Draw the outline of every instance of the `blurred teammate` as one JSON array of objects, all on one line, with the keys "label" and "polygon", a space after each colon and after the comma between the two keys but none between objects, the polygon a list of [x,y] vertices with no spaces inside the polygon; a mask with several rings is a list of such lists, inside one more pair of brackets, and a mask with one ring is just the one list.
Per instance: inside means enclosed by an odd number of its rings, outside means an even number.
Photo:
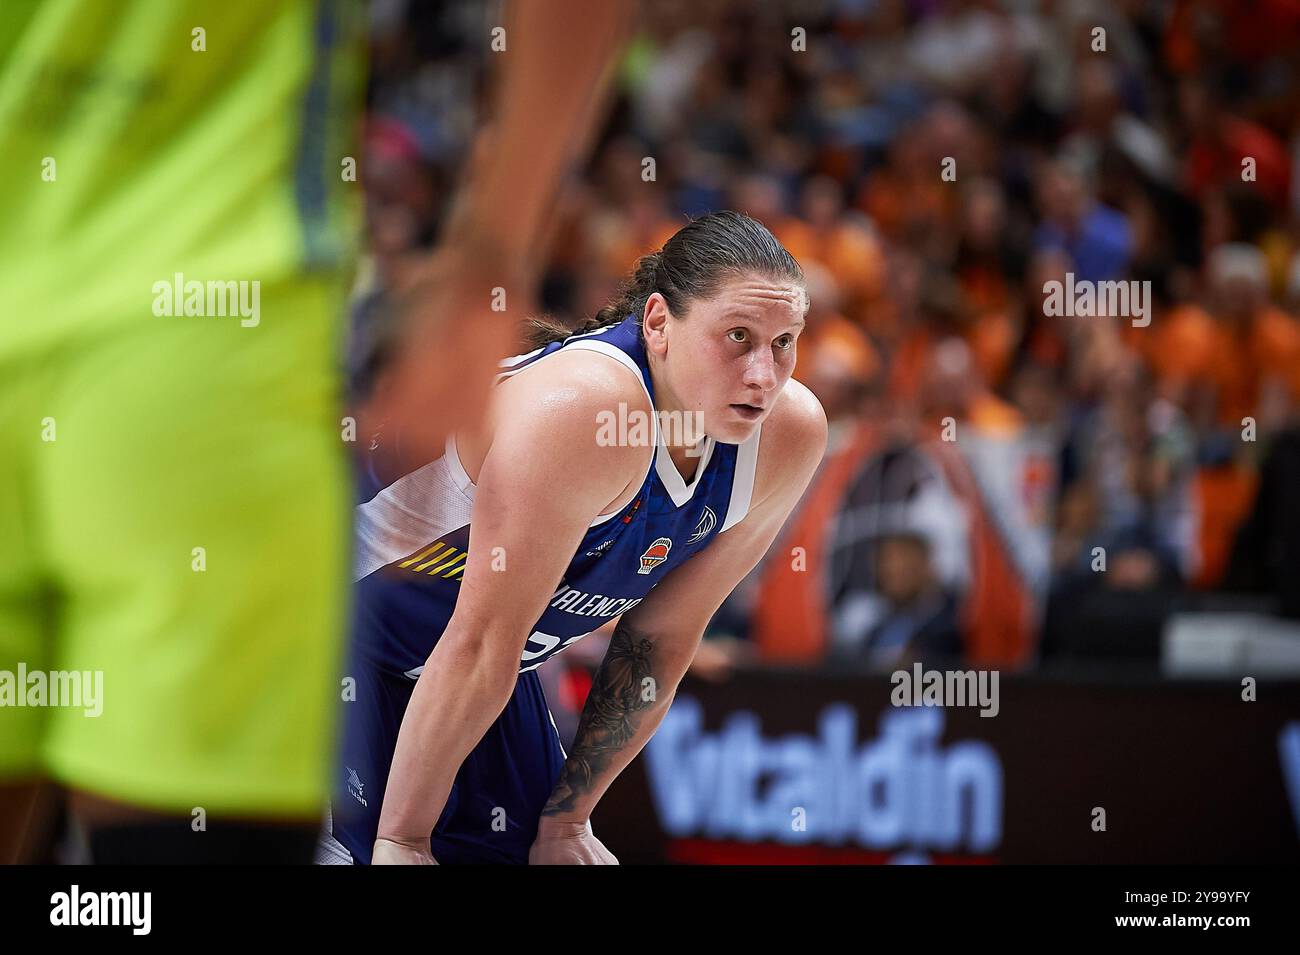
[{"label": "blurred teammate", "polygon": [[[12,0],[0,6],[0,297],[0,594],[0,670],[102,672],[102,714],[52,707],[0,707],[0,862],[18,858],[42,777],[69,786],[97,862],[309,860],[334,749],[332,709],[346,612],[347,478],[341,437],[338,338],[357,231],[357,187],[342,176],[363,91],[363,8],[355,3],[278,0],[248,4]],[[506,287],[526,306],[544,245],[542,225],[563,174],[587,139],[626,20],[627,3],[602,0],[521,3],[510,16],[493,143],[466,184],[444,241],[408,303],[405,345],[384,409],[415,448],[439,446],[447,427],[478,418],[498,355],[510,353],[508,323],[487,309],[493,287]]]},{"label": "blurred teammate", "polygon": [[[809,390],[790,379],[807,304],[802,271],[764,226],[736,213],[717,213],[693,221],[639,264],[622,297],[573,336],[560,331],[539,349],[506,361],[487,428],[456,433],[442,457],[391,482],[373,480],[357,510],[358,627],[349,674],[356,680],[355,698],[344,703],[345,740],[331,825],[318,860],[372,862],[613,862],[587,822],[594,803],[655,731],[718,605],[762,557],[805,488],[826,448],[826,416]],[[535,671],[551,656],[616,616],[619,621],[593,685],[567,763]]]}]

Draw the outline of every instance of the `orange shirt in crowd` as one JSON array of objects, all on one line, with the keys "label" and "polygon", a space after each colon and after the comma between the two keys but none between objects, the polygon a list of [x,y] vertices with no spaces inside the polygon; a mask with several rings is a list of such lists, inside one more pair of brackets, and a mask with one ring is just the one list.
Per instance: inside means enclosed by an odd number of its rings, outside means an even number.
[{"label": "orange shirt in crowd", "polygon": [[[1005,312],[991,312],[980,315],[961,337],[970,348],[984,385],[989,388],[996,388],[1002,385],[1009,370],[1016,343],[1016,329],[1011,319]],[[933,350],[941,339],[928,328],[918,328],[904,335],[891,361],[890,389],[893,396],[905,400],[915,399]]]},{"label": "orange shirt in crowd", "polygon": [[983,391],[972,400],[968,409],[966,419],[979,432],[989,437],[1009,439],[1018,437],[1024,427],[1024,418],[1018,409],[1012,404],[1003,400],[989,391]]},{"label": "orange shirt in crowd", "polygon": [[883,290],[885,277],[885,259],[880,243],[870,232],[850,224],[841,224],[825,231],[818,230],[801,220],[787,217],[772,231],[794,258],[801,263],[815,262],[825,267],[834,277],[844,294],[846,307],[851,317],[859,319],[862,304],[879,296]]},{"label": "orange shirt in crowd", "polygon": [[628,275],[641,257],[661,248],[680,228],[681,224],[660,215],[650,222],[636,223],[626,219],[606,218],[589,227],[592,250],[605,273],[612,276]]},{"label": "orange shirt in crowd", "polygon": [[797,380],[805,383],[809,380],[816,352],[822,349],[831,350],[854,371],[856,377],[865,384],[875,377],[880,367],[880,358],[866,333],[856,324],[838,313],[823,318],[800,335],[793,377]]},{"label": "orange shirt in crowd", "polygon": [[1239,426],[1243,417],[1257,415],[1260,382],[1269,377],[1276,378],[1286,385],[1294,401],[1300,402],[1300,323],[1271,305],[1259,310],[1244,334],[1211,317],[1205,310],[1191,304],[1173,308],[1162,321],[1152,322],[1152,334],[1136,338],[1157,378],[1166,385],[1213,384],[1217,397],[1216,420],[1226,426]]},{"label": "orange shirt in crowd", "polygon": [[831,529],[853,478],[879,446],[879,433],[873,422],[862,422],[846,434],[840,445],[826,454],[821,467],[766,558],[751,622],[752,639],[759,658],[763,663],[812,666],[820,663],[828,651],[830,636],[830,610],[827,599],[826,576],[829,564],[827,550]]},{"label": "orange shirt in crowd", "polygon": [[885,236],[900,237],[907,233],[915,223],[922,222],[935,226],[955,226],[959,205],[957,191],[927,170],[900,171],[891,167],[875,171],[863,185],[856,199],[856,206],[868,215]]},{"label": "orange shirt in crowd", "polygon": [[1246,518],[1253,503],[1258,480],[1254,471],[1236,462],[1224,466],[1198,469],[1194,479],[1193,494],[1198,521],[1197,535],[1198,565],[1191,582],[1195,588],[1210,589],[1218,585],[1226,572],[1238,528]]}]

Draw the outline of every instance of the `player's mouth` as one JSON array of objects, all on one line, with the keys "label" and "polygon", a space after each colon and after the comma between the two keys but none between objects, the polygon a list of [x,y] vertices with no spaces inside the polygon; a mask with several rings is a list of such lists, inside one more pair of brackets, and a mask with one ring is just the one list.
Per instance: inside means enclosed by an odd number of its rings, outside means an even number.
[{"label": "player's mouth", "polygon": [[761,406],[746,404],[731,404],[730,407],[736,411],[743,418],[748,421],[757,421],[764,413],[766,409]]}]

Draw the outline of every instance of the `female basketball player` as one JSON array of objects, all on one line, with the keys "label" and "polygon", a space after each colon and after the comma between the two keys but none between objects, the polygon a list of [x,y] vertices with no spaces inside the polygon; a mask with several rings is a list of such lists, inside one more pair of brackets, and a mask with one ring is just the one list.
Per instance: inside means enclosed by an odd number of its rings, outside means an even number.
[{"label": "female basketball player", "polygon": [[[742,215],[725,212],[697,218],[639,264],[622,295],[576,335],[539,324],[540,348],[503,362],[492,413],[482,433],[453,435],[442,457],[384,487],[372,486],[358,509],[357,630],[351,671],[357,693],[346,705],[342,783],[333,805],[332,835],[357,862],[615,862],[591,832],[589,815],[604,791],[654,733],[718,605],[763,556],[809,481],[825,449],[827,426],[821,406],[807,389],[790,379],[807,302],[801,269],[764,226]],[[534,670],[553,654],[617,616],[618,622],[566,760]]]}]

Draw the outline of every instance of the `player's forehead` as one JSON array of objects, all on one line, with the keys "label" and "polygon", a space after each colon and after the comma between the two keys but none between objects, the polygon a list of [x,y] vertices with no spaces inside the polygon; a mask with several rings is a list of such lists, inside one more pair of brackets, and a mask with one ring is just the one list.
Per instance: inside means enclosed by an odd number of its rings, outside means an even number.
[{"label": "player's forehead", "polygon": [[807,293],[802,283],[783,278],[774,278],[753,273],[727,275],[719,283],[713,295],[696,303],[692,310],[708,321],[724,322],[742,319],[765,322],[786,323],[796,322],[803,317],[807,307]]}]

